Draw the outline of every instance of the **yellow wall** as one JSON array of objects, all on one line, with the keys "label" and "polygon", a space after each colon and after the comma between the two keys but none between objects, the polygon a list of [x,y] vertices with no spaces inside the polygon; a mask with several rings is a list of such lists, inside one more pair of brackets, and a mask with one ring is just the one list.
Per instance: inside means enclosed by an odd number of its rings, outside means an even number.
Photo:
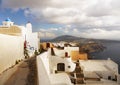
[{"label": "yellow wall", "polygon": [[[43,43],[41,43],[41,44],[43,48],[43,49],[47,50],[47,43],[45,42]],[[53,47],[54,47],[52,43],[48,43],[50,44],[50,48]]]},{"label": "yellow wall", "polygon": [[46,43],[41,43],[41,44],[44,50],[45,48],[46,50]]},{"label": "yellow wall", "polygon": [[0,34],[4,34],[13,35],[21,35],[21,29],[16,26],[13,26],[9,27],[0,27]]},{"label": "yellow wall", "polygon": [[86,53],[79,53],[79,51],[71,51],[71,57],[73,61],[81,59],[79,60],[87,60],[88,58]]}]

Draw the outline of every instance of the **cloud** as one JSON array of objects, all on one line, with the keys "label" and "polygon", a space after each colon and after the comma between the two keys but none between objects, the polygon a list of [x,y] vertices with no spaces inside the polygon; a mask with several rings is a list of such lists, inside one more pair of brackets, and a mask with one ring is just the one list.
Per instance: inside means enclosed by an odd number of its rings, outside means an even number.
[{"label": "cloud", "polygon": [[51,39],[57,37],[56,33],[54,32],[58,31],[58,28],[51,28],[47,29],[41,28],[39,30],[39,37],[49,39],[50,38]]},{"label": "cloud", "polygon": [[52,39],[56,37],[57,36],[53,33],[49,32],[45,32],[39,31],[39,33],[38,33],[40,38],[43,39]]},{"label": "cloud", "polygon": [[94,28],[94,29],[87,30],[87,31],[82,33],[81,36],[85,37],[84,36],[87,38],[91,38],[100,39],[109,39],[114,40],[112,39],[116,40],[120,39],[120,37],[118,35],[120,34],[120,30],[110,30],[100,29],[102,28],[98,29]]},{"label": "cloud", "polygon": [[[28,8],[41,8],[45,6],[46,6],[49,1],[47,0],[38,0],[40,1],[36,0],[33,1],[29,0],[20,0],[22,1],[18,0],[1,0],[3,1],[2,4],[3,4],[2,7],[6,8],[13,8],[11,9],[18,8],[23,8],[21,9]],[[7,6],[8,7],[6,7],[6,6]]]},{"label": "cloud", "polygon": [[96,0],[97,2],[88,7],[86,10],[88,16],[99,17],[106,16],[111,14],[112,7],[111,6],[111,0]]},{"label": "cloud", "polygon": [[59,29],[57,28],[50,28],[49,30],[53,31],[57,31]]},{"label": "cloud", "polygon": [[46,37],[51,38],[55,38],[55,35],[56,34],[47,32],[45,33]]},{"label": "cloud", "polygon": [[[116,8],[120,8],[120,6],[118,4],[119,0],[91,0],[93,1],[87,0],[63,0],[65,1],[57,0],[34,0],[34,2],[30,0],[21,0],[23,1],[15,0],[3,0],[2,6],[4,7],[2,8],[10,8],[14,10],[19,9],[24,9],[25,15],[28,16],[31,14],[35,16],[38,20],[42,20],[53,23],[61,24],[74,24],[79,23],[77,24],[92,25],[103,25],[104,21],[106,23],[112,23],[110,22],[108,22],[107,19],[110,20],[106,17],[110,16],[111,17],[115,17],[115,15],[120,11]],[[114,25],[117,22],[113,22]],[[112,22],[113,18],[111,18],[111,20]],[[67,4],[68,3],[70,4]],[[119,22],[119,19],[118,20]]]},{"label": "cloud", "polygon": [[46,39],[50,38],[54,38],[60,35],[63,35],[68,34],[66,35],[71,35],[87,38],[102,39],[107,39],[116,40],[120,40],[120,37],[118,36],[120,33],[120,29],[112,29],[98,28],[89,29],[85,28],[88,30],[82,30],[74,27],[70,25],[66,25],[65,27],[61,28],[53,28],[45,29],[41,28],[40,31],[40,37],[43,38],[48,38]]},{"label": "cloud", "polygon": [[44,36],[45,38],[45,33],[40,31],[38,32],[38,36],[43,38]]},{"label": "cloud", "polygon": [[74,27],[73,32],[77,32],[76,33],[79,31],[75,28]]},{"label": "cloud", "polygon": [[[29,0],[2,0],[2,8],[9,8],[16,11],[19,11],[19,9],[23,9],[26,17],[31,15],[37,20],[35,21],[46,23],[53,23],[57,25],[58,24],[62,24],[65,26],[63,27],[59,27],[53,28],[55,27],[49,27],[49,29],[41,29],[42,32],[48,32],[47,35],[51,36],[51,37],[60,35],[61,34],[69,34],[78,36],[83,35],[86,37],[88,37],[87,35],[89,34],[90,38],[91,37],[97,38],[95,37],[102,38],[109,38],[107,39],[113,38],[115,38],[110,35],[111,33],[109,32],[117,33],[112,36],[116,36],[119,32],[120,26],[120,4],[119,6],[120,1],[118,0],[63,0],[65,1],[57,0],[33,0],[35,1]],[[89,30],[92,33],[88,33]],[[48,33],[52,33],[53,31],[53,35]],[[97,29],[97,31],[94,30]],[[70,26],[67,26],[68,25]]]}]

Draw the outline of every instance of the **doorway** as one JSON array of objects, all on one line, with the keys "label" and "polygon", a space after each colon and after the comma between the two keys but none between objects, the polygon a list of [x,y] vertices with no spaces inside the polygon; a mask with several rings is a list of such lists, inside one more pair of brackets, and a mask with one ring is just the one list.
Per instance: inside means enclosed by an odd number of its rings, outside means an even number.
[{"label": "doorway", "polygon": [[58,63],[57,66],[57,71],[65,71],[65,64],[63,63]]}]

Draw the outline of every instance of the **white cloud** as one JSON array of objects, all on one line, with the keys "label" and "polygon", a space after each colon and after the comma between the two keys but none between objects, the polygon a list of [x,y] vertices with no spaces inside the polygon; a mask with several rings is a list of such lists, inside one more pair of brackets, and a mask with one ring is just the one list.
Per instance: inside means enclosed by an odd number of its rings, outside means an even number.
[{"label": "white cloud", "polygon": [[40,38],[43,37],[41,38],[45,37],[45,33],[44,32],[40,32],[39,30],[38,35]]},{"label": "white cloud", "polygon": [[103,39],[111,39],[112,41],[112,39],[116,40],[120,39],[120,36],[117,36],[120,34],[120,30],[111,30],[99,29],[93,28],[95,29],[91,29],[81,34],[81,36],[88,38],[92,38]]},{"label": "white cloud", "polygon": [[[117,36],[115,35],[119,33],[118,27],[119,29],[120,27],[120,4],[119,6],[120,1],[118,0],[63,0],[65,1],[57,0],[33,0],[35,1],[29,0],[2,0],[2,7],[5,8],[10,8],[16,11],[20,10],[18,9],[23,9],[24,11],[25,16],[28,16],[33,15],[35,19],[36,19],[39,21],[44,21],[44,23],[46,23],[63,24],[66,26],[61,28],[62,27],[54,28],[50,27],[49,30],[44,29],[40,29],[44,32],[50,32],[48,33],[49,36],[57,36],[58,33],[63,34],[65,33],[68,34],[70,33],[77,36],[80,34],[85,34],[81,32],[87,32],[88,28],[91,33],[89,33],[89,36],[93,37],[104,38],[115,38],[111,36],[110,32],[117,33],[112,36]],[[57,35],[55,35],[49,34],[50,33],[52,33],[52,32]],[[97,32],[96,32],[94,28],[97,28]],[[70,27],[67,27],[67,25],[70,25]],[[106,30],[101,29],[101,27],[105,29]],[[101,30],[98,31],[99,27]],[[84,35],[87,36],[88,34]],[[72,26],[75,25],[75,27]],[[79,34],[77,33],[80,32]],[[99,37],[98,35],[99,33]],[[72,32],[74,33],[71,33]]]},{"label": "white cloud", "polygon": [[54,38],[58,36],[54,33],[57,31],[59,31],[59,29],[57,28],[47,28],[49,29],[40,28],[39,31],[39,36],[42,38],[46,38],[46,39],[50,38]]},{"label": "white cloud", "polygon": [[79,31],[75,28],[74,27],[73,32],[77,32]]},{"label": "white cloud", "polygon": [[56,37],[56,35],[55,34],[51,32],[49,32],[45,31],[47,32],[39,31],[39,36],[40,38],[49,39],[50,38],[51,39]]},{"label": "white cloud", "polygon": [[57,31],[59,29],[57,28],[50,28],[49,30],[53,31]]},{"label": "white cloud", "polygon": [[[31,15],[33,15],[40,20],[44,20],[39,18],[41,18],[41,17],[48,21],[49,22],[57,23],[61,24],[67,24],[78,23],[88,25],[104,25],[101,23],[109,23],[106,17],[109,16],[114,16],[120,12],[117,8],[120,8],[120,6],[118,4],[119,0],[91,0],[93,1],[87,0],[63,0],[65,1],[57,0],[33,0],[35,1],[27,0],[21,0],[23,1],[17,0],[3,0],[3,2],[2,6],[6,8],[11,8],[15,10],[16,9],[18,10],[20,8],[25,10],[25,15],[33,14]],[[113,19],[114,18],[109,19],[112,21]],[[113,22],[113,24],[116,24],[116,22]],[[120,21],[119,18],[118,21]],[[119,14],[118,16],[120,16]],[[27,8],[29,9],[26,9]]]},{"label": "white cloud", "polygon": [[112,39],[116,40],[120,40],[120,37],[118,36],[120,33],[120,29],[107,30],[104,28],[95,28],[82,31],[76,28],[73,28],[71,25],[69,28],[69,25],[64,26],[66,27],[60,28],[55,28],[53,29],[58,29],[56,30],[52,30],[53,28],[47,29],[40,29],[41,35],[45,35],[44,36],[40,36],[40,37],[45,38],[54,38],[58,36],[57,32],[58,33],[62,34],[60,35],[65,35],[65,34],[77,36],[82,37],[88,38],[103,39],[111,39],[112,41]]},{"label": "white cloud", "polygon": [[53,33],[46,32],[45,35],[46,33],[46,37],[51,38],[55,38],[57,36]]},{"label": "white cloud", "polygon": [[48,30],[46,29],[40,28],[40,31],[45,32]]}]

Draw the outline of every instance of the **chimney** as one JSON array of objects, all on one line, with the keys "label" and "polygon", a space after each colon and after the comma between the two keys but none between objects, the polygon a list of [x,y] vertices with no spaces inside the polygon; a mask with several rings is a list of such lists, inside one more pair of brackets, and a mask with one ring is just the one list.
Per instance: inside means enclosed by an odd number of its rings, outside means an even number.
[{"label": "chimney", "polygon": [[68,55],[68,52],[65,52],[65,56],[67,59]]}]

